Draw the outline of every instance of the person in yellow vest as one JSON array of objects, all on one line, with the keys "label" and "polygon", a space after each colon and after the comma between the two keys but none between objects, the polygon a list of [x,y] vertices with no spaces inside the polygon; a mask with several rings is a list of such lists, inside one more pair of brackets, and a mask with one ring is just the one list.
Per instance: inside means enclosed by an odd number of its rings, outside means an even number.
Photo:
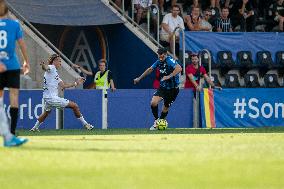
[{"label": "person in yellow vest", "polygon": [[[113,73],[109,70],[106,70],[106,60],[104,59],[100,59],[99,62],[99,70],[95,75],[94,79],[94,83],[92,87],[92,88],[99,89],[110,89],[113,91],[115,91],[116,90],[113,79],[112,74]],[[89,71],[78,65],[74,64],[72,64],[73,67],[78,69],[82,72],[88,75],[94,75],[94,73]]]}]

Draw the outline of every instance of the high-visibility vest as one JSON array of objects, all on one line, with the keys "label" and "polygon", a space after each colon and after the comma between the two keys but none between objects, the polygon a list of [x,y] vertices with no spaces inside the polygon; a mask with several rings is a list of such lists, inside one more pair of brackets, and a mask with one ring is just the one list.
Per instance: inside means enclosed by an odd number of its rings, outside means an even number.
[{"label": "high-visibility vest", "polygon": [[110,83],[108,81],[108,74],[109,70],[107,70],[101,78],[100,73],[102,72],[98,71],[95,75],[94,81],[96,85],[96,89],[109,89],[110,87]]}]

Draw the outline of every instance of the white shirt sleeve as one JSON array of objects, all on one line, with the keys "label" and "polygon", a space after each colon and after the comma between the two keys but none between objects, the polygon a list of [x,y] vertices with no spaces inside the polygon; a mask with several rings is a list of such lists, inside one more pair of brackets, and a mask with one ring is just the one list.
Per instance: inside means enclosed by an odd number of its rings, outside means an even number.
[{"label": "white shirt sleeve", "polygon": [[166,14],[163,19],[162,23],[167,24],[169,24],[169,16],[171,13],[167,14]]}]

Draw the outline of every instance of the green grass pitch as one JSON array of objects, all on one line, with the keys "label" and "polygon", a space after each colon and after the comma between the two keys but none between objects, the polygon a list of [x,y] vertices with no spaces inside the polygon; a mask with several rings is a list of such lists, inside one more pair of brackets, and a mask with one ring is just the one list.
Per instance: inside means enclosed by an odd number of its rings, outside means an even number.
[{"label": "green grass pitch", "polygon": [[157,131],[151,132],[145,129],[116,129],[88,131],[84,130],[67,130],[53,131],[43,130],[39,133],[32,133],[20,130],[19,135],[29,138],[30,142],[19,148],[8,148],[0,147],[0,189],[76,189],[80,188],[87,189],[101,189],[105,188],[124,189],[156,188],[167,189],[203,189],[207,188],[214,189],[235,189],[240,188],[261,189],[284,188],[284,128],[263,128],[261,129],[169,129],[165,131]]}]

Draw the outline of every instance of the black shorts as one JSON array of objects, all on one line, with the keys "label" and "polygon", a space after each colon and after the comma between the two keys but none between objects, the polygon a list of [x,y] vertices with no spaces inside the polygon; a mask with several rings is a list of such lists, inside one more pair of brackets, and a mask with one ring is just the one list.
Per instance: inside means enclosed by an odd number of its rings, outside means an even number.
[{"label": "black shorts", "polygon": [[10,70],[6,71],[2,73],[0,73],[0,90],[3,90],[5,87],[10,88],[14,88],[19,89],[20,87],[20,70]]},{"label": "black shorts", "polygon": [[170,107],[173,102],[175,101],[177,96],[179,92],[179,88],[167,89],[159,88],[154,94],[154,96],[158,96],[163,98],[164,99],[164,103],[165,107]]}]

